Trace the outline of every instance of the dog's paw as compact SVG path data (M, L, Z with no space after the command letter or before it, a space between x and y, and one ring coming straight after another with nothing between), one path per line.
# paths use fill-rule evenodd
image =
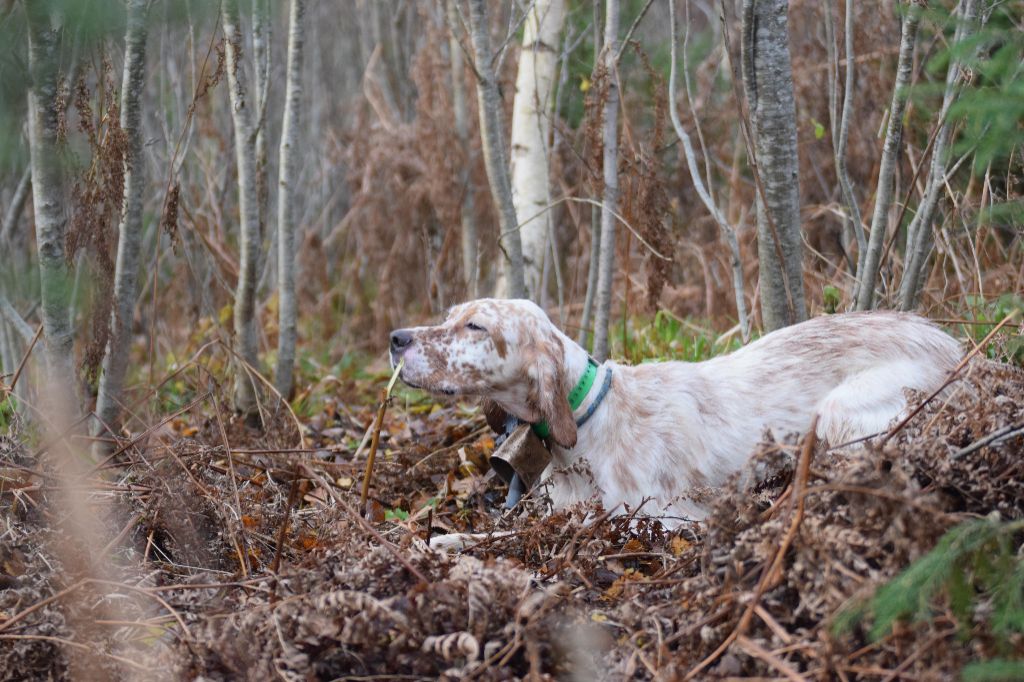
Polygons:
M430 539L429 545L431 549L444 553L452 553L461 552L486 540L502 538L515 534L511 531L495 531L490 533L454 533L435 536Z
M454 553L463 551L466 547L478 541L486 536L480 534L462 533L449 533L451 534L438 535L430 538L429 545L432 550L438 551L444 553Z

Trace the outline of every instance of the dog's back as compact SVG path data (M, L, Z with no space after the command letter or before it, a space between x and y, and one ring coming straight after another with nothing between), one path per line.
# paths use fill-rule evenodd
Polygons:
M767 429L777 437L807 431L818 414L818 435L834 446L882 431L906 409L905 388L928 391L939 387L962 356L959 342L917 315L873 311L820 317L773 332L733 353L700 363L669 362L615 367L613 389L574 450L563 453L569 459L587 458L606 505L624 501L633 506L651 495L660 507L695 486L720 484L731 474L741 469ZM683 516L697 516L701 513L683 502L670 505ZM556 492L571 493L556 483ZM579 494L565 494L564 503Z
M806 430L812 415L819 415L818 434L833 446L880 431L905 408L905 389L928 391L937 388L961 359L961 344L930 322L913 314L880 311L823 316L776 331L734 353L705 363L706 372L723 378L722 385L753 393L745 404L754 413L769 417L767 425L776 430Z

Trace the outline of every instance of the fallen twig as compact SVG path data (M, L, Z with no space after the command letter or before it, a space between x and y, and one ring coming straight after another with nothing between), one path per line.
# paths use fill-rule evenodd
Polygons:
M286 504L284 516L278 533L275 554L269 569L269 573L277 573L280 563L281 556L287 530L290 515L292 508L300 497L299 492L301 487L299 467L297 464L294 469L294 476L291 483L289 494ZM276 588L272 592L272 598L276 596Z
M59 592L30 606L8 619L0 623L0 632L4 631L16 623L22 620L32 613L78 589L88 582L87 578L79 581Z
M404 365L404 358L402 358L397 365L387 386L381 392L380 404L375 419L370 449L367 459L360 497L360 513L365 515L368 492L379 441L384 415L390 399L391 392Z
M10 385L3 388L5 394L4 398L10 395L14 390L18 382L29 357L40 337L44 327L41 324L36 331L17 368L14 374Z
M332 487L327 481L308 465L304 463L301 466L310 477L318 482L321 486L344 511L350 516L375 540L388 551L411 573L424 584L429 582L422 572L413 565L408 560L397 547L383 537L377 529L352 508Z
M238 549L240 564L244 577L248 577L251 572L245 526L235 472L233 456L221 414L221 407L215 390L211 389L210 394L214 403L214 413L228 461L229 467L231 484L236 507L240 540Z
M138 670L145 672L154 672L154 669L127 658L99 650L93 643L86 644L65 638L54 636L42 635L6 634L0 636L1 640L37 640L54 642L89 652L101 655Z
M763 661L768 665L784 675L788 679L794 682L805 682L806 678L801 675L786 662L759 644L743 635L737 636L737 644L748 654Z
M962 457L990 444L1024 433L1024 421L1019 421L997 430L961 449L951 455L951 459L957 459Z
M777 578L786 554L796 534L804 515L806 487L815 446L817 441L816 432L818 419L816 415L806 436L792 487L792 497L790 503L791 514L789 526L772 561L763 571L753 596L734 629L716 649L687 673L685 680L691 680L721 656L735 640L743 636L750 623L761 598L766 591L777 584Z

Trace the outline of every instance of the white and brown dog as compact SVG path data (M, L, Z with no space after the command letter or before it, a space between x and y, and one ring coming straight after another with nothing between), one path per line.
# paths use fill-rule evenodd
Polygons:
M597 366L587 352L555 327L541 308L527 300L482 299L455 306L442 325L395 330L390 337L392 365L404 357L403 382L438 394L483 396L524 422L546 424L552 460L544 473L555 509L599 495L606 510L632 508L651 498L642 511L663 516L669 525L705 516L706 510L685 496L695 486L716 486L741 469L768 428L777 436L806 431L818 415L817 435L834 446L879 432L907 410L904 388L931 391L940 386L961 358L960 343L924 319L910 314L887 312L853 313L820 317L770 333L733 353L702 362L666 362L626 366L609 361Z

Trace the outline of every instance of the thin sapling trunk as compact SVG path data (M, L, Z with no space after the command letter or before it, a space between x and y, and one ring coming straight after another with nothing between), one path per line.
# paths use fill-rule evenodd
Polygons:
M147 29L148 0L130 0L127 6L127 25L125 41L125 56L121 97L121 125L127 140L122 208L119 231L109 338L103 359L96 405L97 422L93 432L100 436L108 427L116 433L120 426L124 379L128 365L132 323L137 294L142 232L143 201L145 188L145 167L142 150L141 99L144 87ZM101 453L109 450L110 440L98 440L93 447Z
M295 291L296 259L295 255L296 207L300 169L299 143L303 114L303 87L302 76L305 39L305 20L306 0L292 0L290 9L285 102L279 154L278 211L277 237L278 245L279 324L279 341L276 389L286 401L293 391L297 328L297 308Z

